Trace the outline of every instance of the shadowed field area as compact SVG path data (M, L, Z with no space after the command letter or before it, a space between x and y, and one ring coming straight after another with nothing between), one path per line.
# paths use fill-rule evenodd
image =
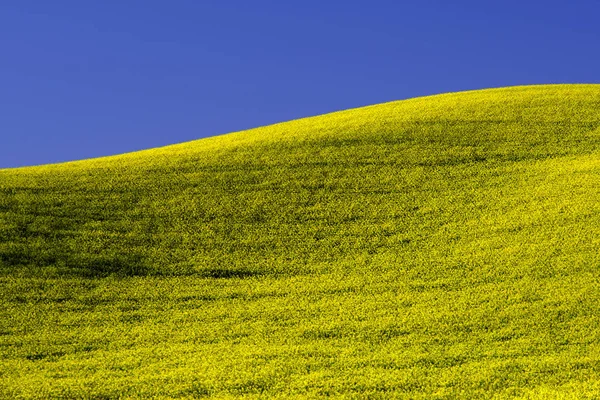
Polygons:
M436 399L471 398L596 398L600 385L600 85L553 85L496 89L439 95L370 106L141 152L56 165L0 170L0 398L313 398L318 397Z

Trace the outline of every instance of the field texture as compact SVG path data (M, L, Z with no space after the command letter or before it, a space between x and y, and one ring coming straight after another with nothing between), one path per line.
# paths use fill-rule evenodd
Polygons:
M132 154L63 164L0 171L0 398L114 399L123 398L371 398L375 399L598 398L600 387L600 85L557 85L497 89L440 95L365 107Z

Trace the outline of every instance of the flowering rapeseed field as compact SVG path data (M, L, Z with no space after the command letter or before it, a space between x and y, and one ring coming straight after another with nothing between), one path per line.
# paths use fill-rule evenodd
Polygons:
M439 95L364 107L136 153L54 165L0 170L0 398L63 399L172 398L404 398L408 399L499 398L597 398L600 383L600 85L553 85L496 89Z

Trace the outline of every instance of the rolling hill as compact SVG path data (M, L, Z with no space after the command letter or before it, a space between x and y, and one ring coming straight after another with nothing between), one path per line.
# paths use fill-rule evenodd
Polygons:
M504 88L445 94L364 107L141 152L54 165L0 170L0 398L313 398L596 398L600 385L600 85L549 85Z

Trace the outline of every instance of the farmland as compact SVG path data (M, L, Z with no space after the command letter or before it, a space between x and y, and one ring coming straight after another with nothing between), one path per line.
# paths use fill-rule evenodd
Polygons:
M503 88L438 95L358 108L140 152L60 164L0 170L0 398L116 398L409 398L413 399L490 398L596 398L600 384L600 85L552 85Z

